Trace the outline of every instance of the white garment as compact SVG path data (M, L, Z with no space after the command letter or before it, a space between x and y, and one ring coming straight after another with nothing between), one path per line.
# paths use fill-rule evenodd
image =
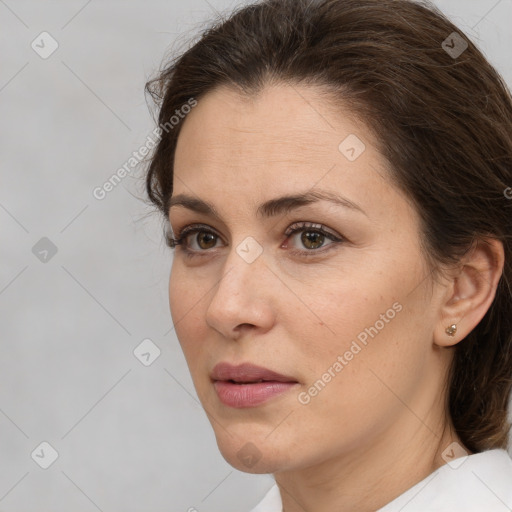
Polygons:
M494 449L454 460L442 466L389 503L376 512L506 512L512 510L512 460L505 449ZM249 512L282 512L282 503L278 487L276 483L268 492L260 503Z

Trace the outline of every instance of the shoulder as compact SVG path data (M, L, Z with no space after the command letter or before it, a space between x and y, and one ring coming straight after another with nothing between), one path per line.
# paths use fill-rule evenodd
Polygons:
M480 512L484 510L488 512L500 512L512 509L512 459L506 450L500 449L494 449L454 460L448 464L443 465L426 478L381 509L377 512Z
M512 459L506 450L500 449L494 449L454 460L450 463L443 465L423 480L382 508L377 512L483 512L504 512L512 509ZM278 487L274 484L261 501L249 512L281 512L283 507Z
M263 500L258 503L256 507L250 510L249 512L282 512L282 503L279 490L277 484L274 484L269 490L264 497Z

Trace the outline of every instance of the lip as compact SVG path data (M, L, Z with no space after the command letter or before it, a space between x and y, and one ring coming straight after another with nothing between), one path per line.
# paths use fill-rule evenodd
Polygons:
M220 401L225 405L235 408L255 407L278 395L282 394L299 384L293 377L281 374L269 369L249 363L235 365L225 362L221 362L214 367L210 376Z

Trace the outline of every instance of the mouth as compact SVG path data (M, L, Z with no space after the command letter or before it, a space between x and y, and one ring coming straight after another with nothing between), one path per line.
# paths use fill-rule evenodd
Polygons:
M286 382L297 383L298 381L293 377L281 374L269 369L249 363L245 363L238 365L232 365L226 362L221 362L214 367L210 376L213 381L226 381L238 384L248 384L266 382Z
M277 396L282 394L299 385L298 381L292 377L275 372L266 368L247 363L236 366L224 362L216 365L210 376L219 400L228 407L239 408L255 407Z

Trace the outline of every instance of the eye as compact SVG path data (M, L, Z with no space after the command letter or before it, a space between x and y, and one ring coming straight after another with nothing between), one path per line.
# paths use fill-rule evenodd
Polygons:
M176 238L174 238L169 234L167 235L166 240L168 246L174 248L179 245L185 253L191 254L199 252L203 252L214 247L219 236L206 225L191 225L184 228L179 232ZM198 247L192 247L194 241Z
M289 239L297 239L304 249L290 248L289 252L295 255L308 257L318 255L328 250L323 248L343 242L344 238L330 232L322 225L304 221L296 223L290 226L284 234L287 238L285 248ZM183 228L174 239L169 233L166 237L167 245L173 249L179 246L186 256L191 257L204 255L217 246L220 236L206 225L194 224ZM300 237L296 236L301 233ZM328 244L324 243L329 240Z
M343 241L343 238L328 231L320 224L316 224L308 222L300 222L289 227L285 234L290 239L296 238L302 246L306 248L306 251L298 249L291 249L290 252L304 256L317 255L324 252L324 250L318 251L319 248L327 247ZM297 237L298 233L301 237ZM328 244L324 243L328 240Z

